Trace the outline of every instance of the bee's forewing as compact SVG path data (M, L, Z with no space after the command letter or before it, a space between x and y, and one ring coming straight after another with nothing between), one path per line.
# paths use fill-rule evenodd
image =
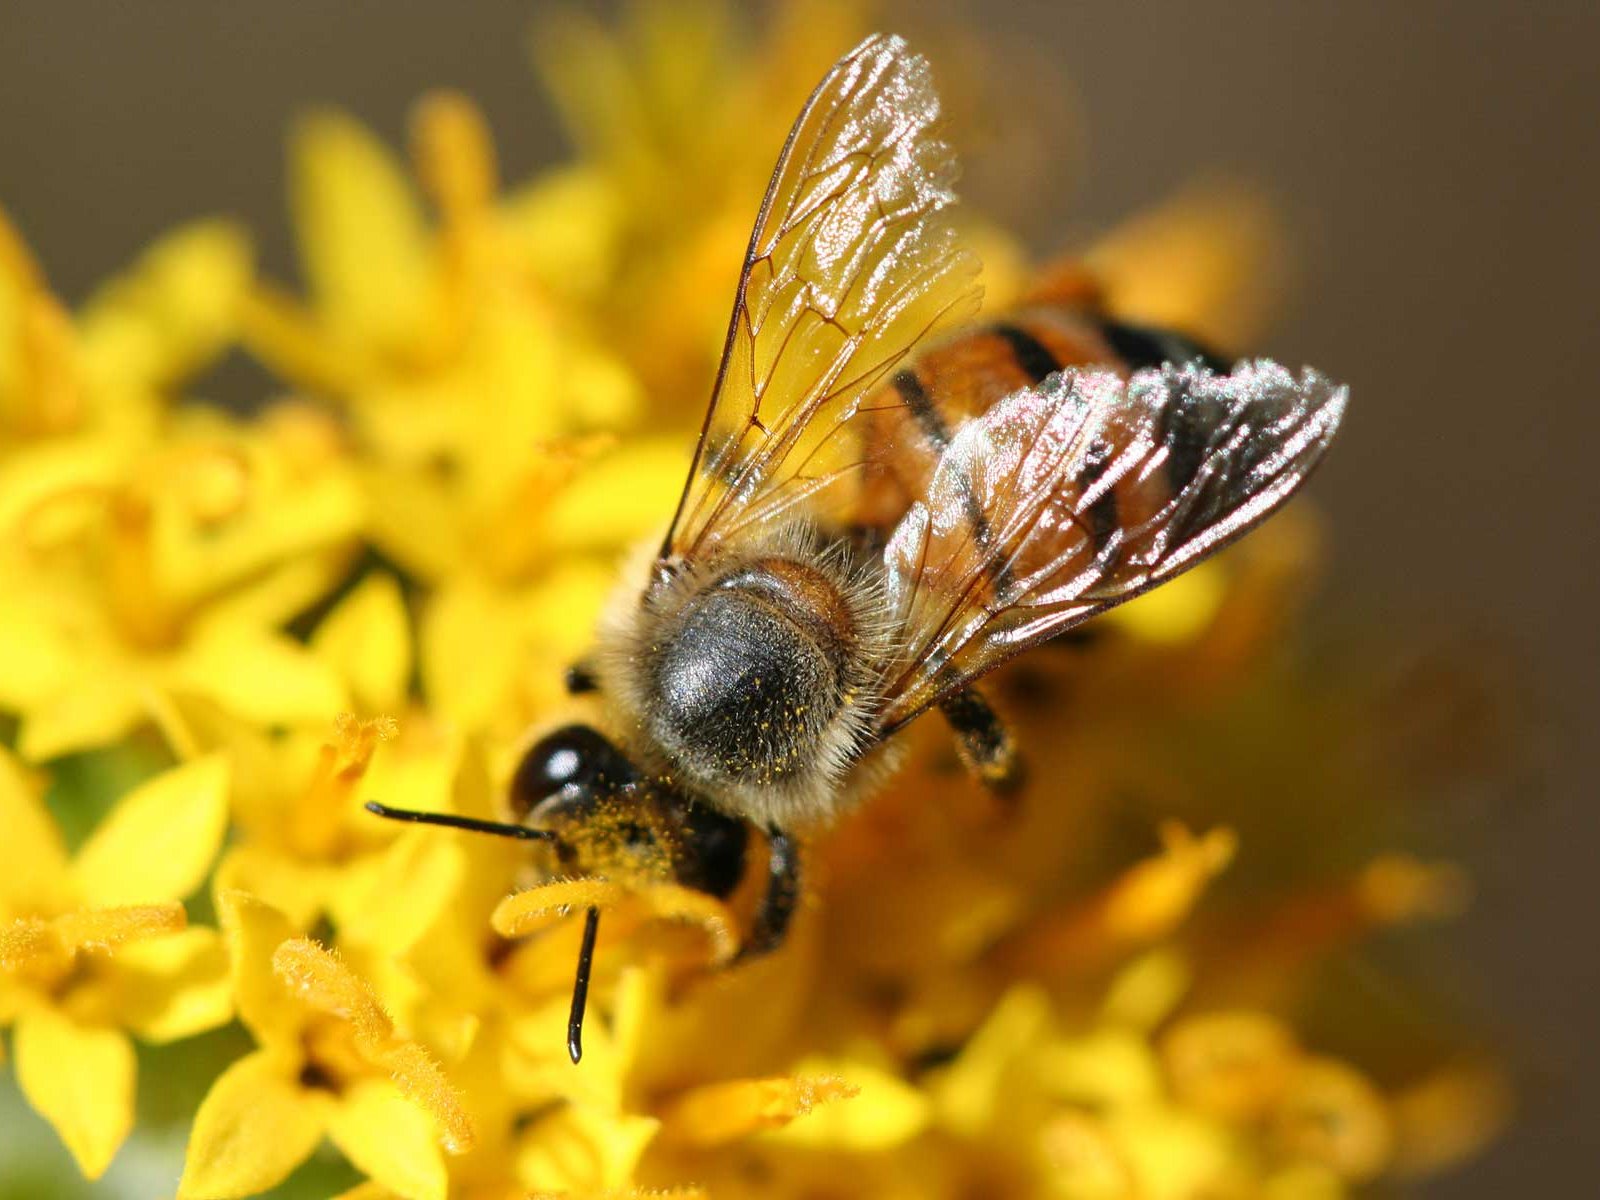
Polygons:
M1221 375L1196 364L1135 372L1128 380L1102 370L1068 370L1008 397L962 427L943 454L924 498L907 510L885 552L891 607L903 631L903 657L891 676L878 727L883 736L1016 653L1181 573L1261 521L1295 491L1322 457L1342 418L1347 392L1312 369L1294 373L1262 359Z

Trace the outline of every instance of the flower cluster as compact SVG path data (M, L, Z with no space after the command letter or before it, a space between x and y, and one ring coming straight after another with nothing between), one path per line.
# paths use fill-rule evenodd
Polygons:
M1231 553L1103 620L1092 642L1033 655L997 683L1029 754L1030 786L1005 813L966 779L935 729L912 728L907 768L884 792L810 844L808 893L789 943L772 957L730 967L751 899L551 876L525 845L373 820L363 801L504 819L506 783L530 732L585 714L559 681L587 645L619 555L658 527L680 485L762 175L808 83L860 30L826 5L790 5L765 49L739 43L723 9L658 5L616 35L570 16L540 31L540 59L580 156L523 184L502 185L483 116L460 94L427 95L413 112L409 167L349 116L321 112L294 129L289 170L305 295L261 277L244 230L206 221L170 233L74 312L57 300L19 233L0 216L0 663L0 1013L18 1086L91 1179L106 1171L135 1122L136 1040L168 1044L237 1022L254 1042L214 1079L192 1118L179 1196L222 1199L273 1189L328 1140L365 1180L350 1196L691 1195L1341 1196L1351 1186L1457 1160L1493 1131L1504 1101L1493 1070L1450 1048L1343 1062L1329 1046L1383 1047L1360 1016L1295 1031L1320 994L1319 970L1367 938L1459 908L1467 887L1458 869L1386 848L1385 785L1352 707L1273 651L1315 558L1315 522L1291 512ZM1249 332L1264 246L1250 196L1210 189L1114 230L1084 256L1116 311L1234 340ZM58 828L82 800L63 780L121 747L149 766L80 840ZM564 1032L581 908L607 909L584 1061L568 1062ZM248 413L205 404L209 369L241 351L267 367L281 392ZM1021 279L1009 266L988 278L988 302L1002 307ZM1021 260L999 230L982 228L1001 265Z

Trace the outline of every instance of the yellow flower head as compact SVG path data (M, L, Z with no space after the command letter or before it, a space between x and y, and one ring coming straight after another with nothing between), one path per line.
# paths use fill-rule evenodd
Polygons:
M220 898L240 1016L261 1047L232 1066L215 1083L197 1115L179 1195L215 1198L250 1195L273 1186L309 1155L325 1134L367 1174L402 1195L445 1196L446 1176L443 1154L467 1151L476 1136L473 1124L434 1060L418 1043L399 1036L369 986L335 956L311 940L295 937L282 913L244 893L226 892Z
M137 787L117 804L76 854L68 858L54 823L41 802L40 785L10 754L0 753L0 908L0 1025L12 1024L18 1081L31 1104L53 1125L89 1179L102 1175L133 1124L136 1063L130 1033L149 1043L182 1039L226 1022L233 1008L216 931L188 926L182 900L201 884L221 843L226 821L227 763L215 757L172 769Z
M742 956L767 880L754 868L723 897L682 886L671 870L677 830L642 806L529 806L511 784L529 742L554 726L605 718L561 678L585 654L627 548L659 535L682 486L755 208L787 121L823 66L863 31L849 6L799 0L754 44L725 4L642 2L616 31L569 11L537 25L533 53L577 153L529 180L504 180L485 113L453 91L418 99L403 154L339 111L308 113L289 134L289 198L305 294L258 276L242 232L204 221L166 236L75 313L59 302L18 233L0 217L0 1007L20 1088L95 1178L133 1126L134 1038L172 1042L229 1021L248 1048L211 1080L189 1130L179 1195L217 1199L297 1187L302 1163L335 1157L364 1179L347 1197L746 1196L1338 1197L1457 1161L1491 1136L1508 1107L1500 1074L1475 1051L1398 1052L1327 978L1372 938L1460 911L1471 890L1461 868L1390 843L1403 792L1343 683L1308 671L1283 643L1318 556L1316 519L1301 511L1096 624L1085 644L1047 646L990 677L1030 765L1029 784L1003 811L926 720L900 734L904 769L876 795L804 841L806 887L781 950ZM1210 184L1132 219L1030 287L1238 345L1272 308L1285 256L1256 192ZM119 799L71 854L45 800L45 770L60 775L55 810L72 813L74 768L131 748L162 766ZM224 412L201 405L205 367L239 345L275 380L260 407ZM537 821L541 833L518 841L377 820L370 801L466 823ZM988 227L992 302L1026 299L1022 249ZM589 990L581 1063L567 1053L574 994Z

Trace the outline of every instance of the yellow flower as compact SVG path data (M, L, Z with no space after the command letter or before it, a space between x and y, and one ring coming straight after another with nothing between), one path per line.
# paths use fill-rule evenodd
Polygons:
M275 722L332 716L342 698L326 675L272 629L330 585L360 518L359 496L342 476L335 431L307 411L285 408L247 426L198 409L173 407L187 381L230 345L253 269L247 239L224 222L197 223L161 239L128 271L108 282L74 318L51 295L17 235L0 215L0 548L0 653L9 665L0 686L0 706L21 715L20 749L36 761L116 740L147 720L159 726L180 754L196 753L177 709L181 698L203 697L250 721Z
M481 115L462 97L441 93L419 103L412 124L417 171L440 215L432 229L399 164L375 138L349 118L323 113L300 126L291 148L295 216L311 297L304 308L275 290L259 289L246 309L246 341L266 362L306 389L348 406L361 449L371 541L406 572L434 589L419 611L418 654L424 688L439 712L471 729L490 724L508 736L551 702L561 666L581 652L610 580L610 557L656 525L680 485L688 450L680 440L648 440L622 447L586 434L630 425L640 413L640 387L628 370L605 352L584 314L554 303L544 252L585 240L601 215L592 205L552 207L536 196L496 200L493 153Z
M226 892L220 902L240 1016L260 1046L219 1076L199 1109L178 1194L215 1200L253 1194L278 1184L328 1135L360 1170L406 1200L446 1195L445 1154L467 1151L475 1137L473 1125L433 1058L415 1042L398 1035L367 984L333 955L308 939L296 938L282 913L244 893Z
M647 385L652 402L686 422L698 419L725 335L729 304L757 206L793 115L841 47L860 41L872 19L860 6L823 0L802 0L778 6L770 27L756 43L739 28L737 7L717 0L645 0L630 6L620 29L609 29L575 6L559 8L536 26L532 40L535 62L581 159L544 185L585 196L587 218L571 224L593 228L594 196L618 252L604 291L589 300L604 331L625 331L616 346Z
M130 444L158 435L166 411L185 382L218 358L236 335L239 306L253 271L253 251L245 234L230 222L206 221L191 223L158 240L132 267L99 289L75 318L49 291L44 274L5 215L0 210L0 460L14 449L66 438Z
M89 1179L103 1173L131 1128L134 1114L135 1064L129 1033L154 1044L180 1039L224 1023L233 1011L221 946L214 930L187 926L181 901L202 882L221 841L226 821L227 763L217 758L204 759L160 774L124 797L70 860L41 798L40 783L6 752L0 753L0 930L0 1024L14 1024L13 1044L18 1080L30 1103L53 1125Z
M1328 979L1331 964L1398 926L1453 915L1470 893L1462 870L1390 842L1405 789L1347 678L1308 670L1282 645L1318 556L1318 526L1303 510L1092 627L1083 645L1041 647L985 685L1024 747L1031 782L1006 812L965 775L936 721L906 730L902 774L804 847L805 896L781 951L746 962L737 953L763 884L758 868L724 901L679 886L654 864L620 858L574 879L549 847L377 820L363 802L507 821L508 779L532 731L596 714L561 688L562 669L585 651L624 549L659 532L681 486L756 202L789 117L821 68L858 35L862 13L822 0L785 4L760 44L740 34L731 4L641 2L616 33L568 11L538 26L533 50L578 154L527 181L501 181L485 117L462 95L433 93L413 110L407 161L340 113L311 114L290 137L290 203L306 294L257 279L242 235L216 222L185 227L70 314L8 224L0 228L0 706L18 718L0 762L0 1022L13 1025L18 1079L91 1176L103 1170L132 1121L131 1035L166 1041L238 1016L256 1047L220 1072L194 1118L179 1194L220 1199L277 1188L327 1140L367 1179L347 1197L746 1196L1339 1197L1459 1160L1491 1136L1508 1107L1500 1075L1475 1052L1416 1048ZM1128 221L1044 281L1233 347L1256 332L1285 258L1255 193L1211 185ZM24 761L140 740L149 725L180 763L133 791L69 859ZM237 341L265 365L289 395L244 416L183 404L199 371ZM588 908L602 913L580 1064L566 1051L575 973ZM975 217L997 306L1027 293L1021 248ZM185 927L181 900L207 879L224 933Z
M179 755L199 752L181 707L190 700L213 704L238 721L263 725L326 722L347 703L333 672L279 630L287 619L316 600L339 579L361 520L360 498L344 469L334 430L308 410L283 408L247 425L199 410L172 421L164 441L133 453L79 440L28 450L0 463L0 651L11 666L0 683L0 705L21 716L20 750L35 761L112 742L147 722L155 723Z

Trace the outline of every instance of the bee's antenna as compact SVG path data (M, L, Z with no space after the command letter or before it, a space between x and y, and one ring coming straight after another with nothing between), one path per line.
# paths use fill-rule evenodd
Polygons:
M375 801L367 801L364 807L373 814L388 819L435 825L517 839L547 841L560 845L562 840L552 831L449 814L394 808ZM585 924L575 978L568 1024L568 1049L572 1063L577 1064L582 1057L582 1031L598 927L599 909L591 905L586 911Z
M409 822L435 825L517 839L545 841L560 844L561 840L553 831L450 814L394 808L372 800L364 804L367 811L384 818Z
M571 1061L576 1065L582 1057L582 1030L599 918L599 908L591 906L586 911L585 924L575 978L568 1024L568 1048Z

